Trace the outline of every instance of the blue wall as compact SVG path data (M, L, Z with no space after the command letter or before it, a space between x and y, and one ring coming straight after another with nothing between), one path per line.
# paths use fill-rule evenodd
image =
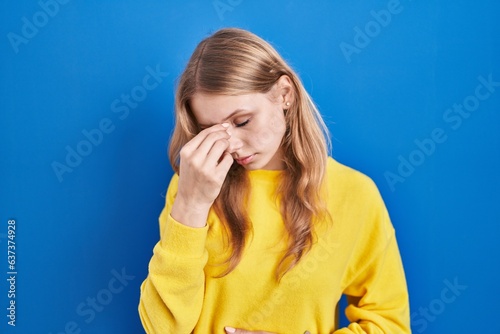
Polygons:
M0 333L141 333L137 310L140 284L147 274L147 265L158 237L157 220L172 171L165 154L172 125L173 90L176 80L196 44L210 33L226 25L247 28L272 42L297 71L325 117L334 138L333 157L371 176L378 184L395 225L408 280L414 333L443 333L496 332L489 327L498 319L494 281L499 271L499 209L500 86L499 3L492 0L462 1L247 1L235 0L205 1L95 1L44 0L38 1L5 1L0 12L0 169ZM7 253L9 220L15 220L15 282L16 327L8 326L9 291Z

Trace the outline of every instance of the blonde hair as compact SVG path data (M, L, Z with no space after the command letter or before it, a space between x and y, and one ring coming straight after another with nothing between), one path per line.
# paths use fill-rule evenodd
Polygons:
M234 95L269 92L283 75L289 76L292 84L292 95L290 107L285 112L285 119L287 127L282 143L285 168L276 193L281 202L281 212L287 233L288 247L278 266L276 273L279 278L296 265L304 254L309 250L313 242L313 219L327 216L324 204L321 199L320 192L324 177L330 143L328 131L318 111L297 75L270 44L250 32L235 28L226 28L218 31L198 44L179 80L175 100L175 110L176 124L171 140L169 152L170 161L175 172L179 173L179 155L181 148L201 130L190 107L190 100L195 93ZM230 240L231 254L227 261L228 266L225 275L234 269L241 259L248 233L251 229L245 206L248 192L248 181L244 168L235 163L231 168L213 207L226 228Z

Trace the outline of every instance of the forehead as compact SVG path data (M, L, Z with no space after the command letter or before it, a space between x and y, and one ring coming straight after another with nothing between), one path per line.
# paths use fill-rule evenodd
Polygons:
M264 104L269 103L269 101L266 94L257 93L238 95L222 95L212 94L196 93L190 101L191 109L199 124L216 124L221 123L231 116L246 111L255 111L260 109Z

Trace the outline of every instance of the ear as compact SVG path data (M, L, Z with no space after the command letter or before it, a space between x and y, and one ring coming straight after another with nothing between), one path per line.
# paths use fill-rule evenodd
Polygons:
M294 88L290 77L286 75L282 75L276 83L276 87L278 96L278 101L282 106L282 110L288 110L294 102Z

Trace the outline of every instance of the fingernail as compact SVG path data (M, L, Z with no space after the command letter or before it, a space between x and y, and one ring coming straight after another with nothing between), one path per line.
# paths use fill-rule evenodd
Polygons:
M221 125L226 128L230 127L229 126L229 123L222 123Z
M235 333L236 331L236 329L231 327L225 327L225 331L228 333Z

